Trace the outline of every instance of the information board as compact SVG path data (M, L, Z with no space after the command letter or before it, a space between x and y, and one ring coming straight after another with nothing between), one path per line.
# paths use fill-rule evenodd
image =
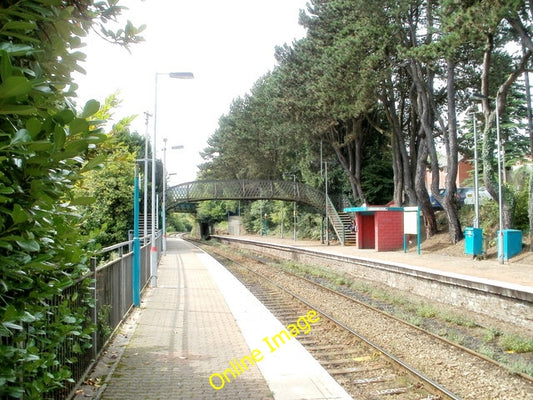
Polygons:
M404 207L404 234L413 234L418 235L419 233L418 228L419 230L418 220L419 218L418 207Z

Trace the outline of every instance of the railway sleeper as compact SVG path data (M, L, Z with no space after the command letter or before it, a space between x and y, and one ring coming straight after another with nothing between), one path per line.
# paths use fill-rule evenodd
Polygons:
M387 375L383 376L379 376L370 378L358 379L352 381L352 383L357 385L368 384L378 383L391 381L397 378L395 375Z
M405 387L400 387L398 388L394 388L379 390L376 393L376 395L381 396L389 395L393 395L405 393L412 389Z
M355 373L363 373L378 370L383 370L382 366L376 366L370 367L366 366L368 367L350 367L344 368L328 369L328 373L330 373L330 375L341 375Z

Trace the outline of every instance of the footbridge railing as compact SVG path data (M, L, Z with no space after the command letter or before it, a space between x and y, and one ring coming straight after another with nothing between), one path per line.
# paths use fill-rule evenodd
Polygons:
M295 201L306 204L323 213L325 210L325 194L317 189L298 182L286 181L256 180L217 180L215 181L197 181L180 184L167 189L167 208L171 209L182 203L191 203L208 200L274 200Z
M328 217L340 241L344 244L345 231L338 213L328 196L327 203L325 193L315 188L298 182L290 181L260 180L210 180L208 181L197 181L189 182L168 188L166 202L168 210L183 210L183 205L208 200L273 200L294 201L308 205L323 215L326 211L326 204Z

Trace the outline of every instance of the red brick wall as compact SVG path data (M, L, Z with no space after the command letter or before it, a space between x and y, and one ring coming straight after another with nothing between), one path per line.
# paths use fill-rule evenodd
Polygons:
M376 251L388 251L401 249L403 246L403 211L376 211L375 214L375 247Z

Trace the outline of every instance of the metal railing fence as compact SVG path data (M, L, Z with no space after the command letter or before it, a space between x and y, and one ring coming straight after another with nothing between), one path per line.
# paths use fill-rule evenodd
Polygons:
M171 209L181 203L187 203L208 200L234 200L245 199L249 200L268 199L276 200L295 201L309 205L320 212L324 212L325 200L325 194L320 190L298 182L288 181L258 180L219 180L215 181L197 181L185 183L167 189L167 208Z
M78 294L88 290L91 292L93 306L88 307L91 315L87 315L87 325L92 325L96 328L93 332L91 346L80 350L81 340L66 341L57 354L58 365L68 365L71 372L71 382L67 382L64 387L46 394L46 399L60 400L74 397L76 389L91 369L110 339L129 313L133 306L132 272L133 260L132 241L128 241L103 249L99 255L114 253L111 260L106 262L102 265L97 265L97 259L93 258L90 275L82 278L66 289L52 301L55 305L66 301L65 306L76 307L81 306L80 302L87 301L87 297ZM150 281L150 252L151 242L141 246L141 264L140 285L142 291ZM158 260L161 254L162 237L159 231L157 236Z

